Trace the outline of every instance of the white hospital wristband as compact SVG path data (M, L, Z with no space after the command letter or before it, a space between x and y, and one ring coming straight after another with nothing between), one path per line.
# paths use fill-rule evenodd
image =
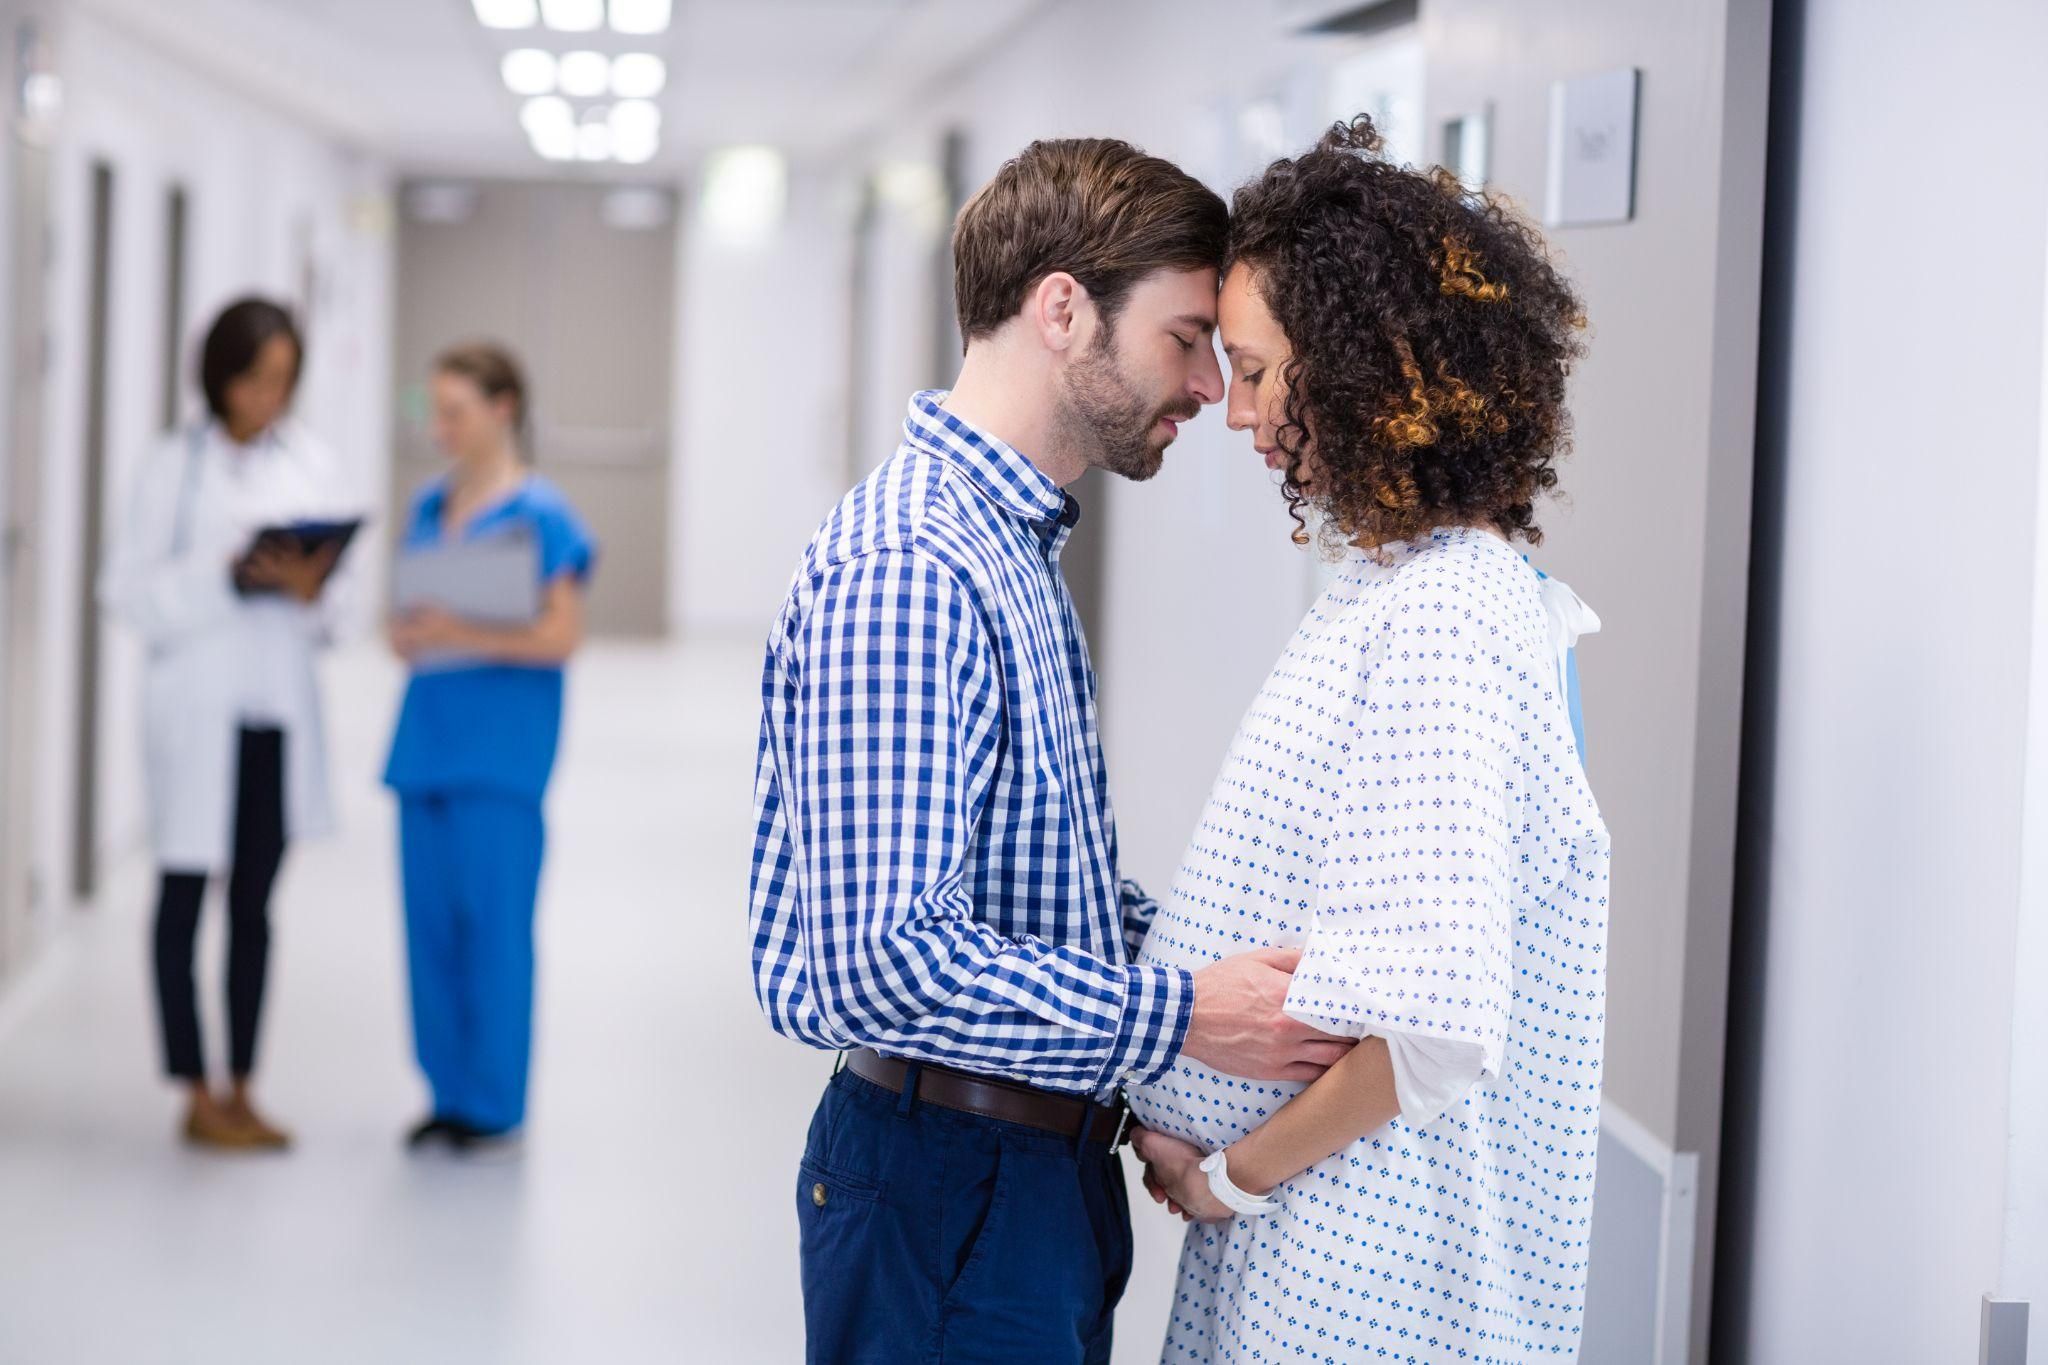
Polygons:
M1239 1189L1231 1180L1228 1173L1226 1151L1221 1148L1200 1162L1199 1169L1207 1175L1211 1193L1222 1203L1238 1214L1249 1217L1263 1216L1274 1211L1278 1207L1271 1197L1255 1197Z

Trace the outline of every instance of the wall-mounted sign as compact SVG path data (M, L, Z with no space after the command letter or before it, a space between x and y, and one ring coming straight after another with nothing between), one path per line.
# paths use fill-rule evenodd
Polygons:
M1442 165L1457 175L1468 194L1477 195L1483 191L1491 175L1491 108L1483 108L1444 120L1442 127Z
M1546 221L1549 226L1579 226L1627 222L1633 215L1635 129L1639 72L1627 68L1557 83L1552 87Z

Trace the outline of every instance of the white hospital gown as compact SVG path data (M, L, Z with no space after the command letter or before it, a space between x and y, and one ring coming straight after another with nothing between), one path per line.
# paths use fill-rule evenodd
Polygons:
M1303 948L1287 1011L1334 1033L1388 1037L1404 1114L1275 1190L1276 1213L1189 1228L1163 1358L1165 1362L1387 1362L1403 1365L1574 1360L1580 1338L1599 1113L1609 842L1573 737L1559 661L1578 602L1560 585L1545 583L1503 539L1477 530L1450 530L1373 555L1355 550L1298 631L1243 720L1141 959L1192 969L1259 946ZM1138 1120L1210 1151L1228 1145L1274 1114L1301 1086L1246 1081L1183 1059L1162 1079L1131 1094Z

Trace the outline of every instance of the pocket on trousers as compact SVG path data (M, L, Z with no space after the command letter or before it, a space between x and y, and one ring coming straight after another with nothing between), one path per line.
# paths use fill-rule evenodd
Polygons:
M881 1184L826 1165L808 1155L800 1162L795 1192L799 1229L799 1260L807 1339L806 1361L819 1365L885 1359L869 1350L875 1339L874 1305L867 1302L878 1259L878 1240L886 1246L889 1239L882 1225Z
M945 1207L941 1210L942 1256L942 1309L970 1293L985 1273L1003 1234L1010 1192L1005 1176L1007 1147L997 1138L992 1161L971 1159L981 1153L968 1152L964 1167L948 1174L959 1179L957 1186L949 1177Z
M810 1217L830 1211L835 1205L861 1207L872 1205L882 1192L879 1182L850 1174L827 1165L814 1157L806 1156L799 1165L798 1200L800 1218Z

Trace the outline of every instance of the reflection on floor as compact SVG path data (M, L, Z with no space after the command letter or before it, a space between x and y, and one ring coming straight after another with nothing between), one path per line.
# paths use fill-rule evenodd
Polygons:
M424 1105L408 1051L389 803L374 781L399 679L388 662L368 651L334 660L329 691L346 833L292 853L280 891L260 1093L299 1139L287 1157L218 1157L187 1151L173 1140L178 1102L159 1082L145 964L147 869L126 868L98 907L21 986L0 1044L0 1363L394 1362L703 1362L778 1365L803 1358L794 1248L793 1172L827 1060L773 1037L750 995L744 905L757 657L752 648L593 647L575 674L563 769L552 799L533 1122L521 1157L490 1166L406 1158L398 1137ZM1155 1360L1180 1226L1140 1205L1140 1270L1123 1318L1119 1362ZM202 990L216 1005L220 915L209 906Z

